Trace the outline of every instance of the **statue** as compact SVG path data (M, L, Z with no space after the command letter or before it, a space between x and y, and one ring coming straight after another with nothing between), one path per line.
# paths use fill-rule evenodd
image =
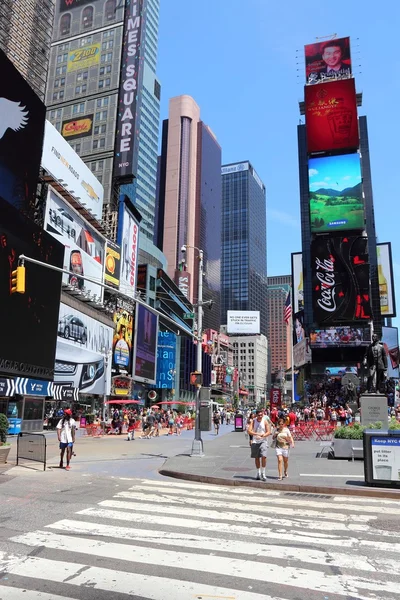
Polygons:
M373 333L372 342L368 347L364 359L364 363L368 368L367 391L377 393L383 388L387 378L387 356L383 345L379 340L379 336Z

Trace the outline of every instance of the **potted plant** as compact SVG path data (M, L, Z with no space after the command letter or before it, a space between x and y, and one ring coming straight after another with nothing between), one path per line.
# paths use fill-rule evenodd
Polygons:
M7 460L11 447L9 443L7 443L7 436L9 427L9 423L7 418L5 414L0 413L0 464L6 464Z
M335 458L351 458L353 454L353 449L357 449L358 452L363 451L363 433L366 428L357 423L340 427L335 430L334 437L333 446Z

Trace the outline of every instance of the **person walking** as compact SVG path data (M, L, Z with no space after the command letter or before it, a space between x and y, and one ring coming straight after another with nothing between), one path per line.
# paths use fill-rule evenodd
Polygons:
M214 414L213 419L216 436L217 435L219 434L220 420L220 415L218 411L215 411Z
M251 448L251 457L255 459L255 464L257 471L256 479L259 480L266 481L266 465L268 445L267 439L271 432L269 421L264 416L262 410L258 410L255 417L250 423L248 432L251 437L252 435Z
M73 445L75 442L76 421L72 418L72 413L71 409L65 409L63 417L57 425L57 433L60 451L60 462L59 467L63 468L64 455L66 450L66 470L70 470L70 462L73 451Z
M278 480L282 480L282 466L283 468L283 476L288 478L288 469L289 451L290 447L294 448L294 441L289 429L286 425L285 419L279 419L277 425L276 431L273 436L276 446L276 452L278 463Z

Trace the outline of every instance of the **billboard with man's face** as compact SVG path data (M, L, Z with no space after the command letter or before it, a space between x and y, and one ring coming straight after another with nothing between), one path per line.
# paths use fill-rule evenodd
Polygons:
M353 79L331 81L314 86L305 86L305 111L308 154L322 153L337 150L358 150L359 142L358 117L357 110L355 83Z
M306 82L310 84L351 77L352 73L351 57L350 52L350 37L345 37L327 41L306 45L305 50Z

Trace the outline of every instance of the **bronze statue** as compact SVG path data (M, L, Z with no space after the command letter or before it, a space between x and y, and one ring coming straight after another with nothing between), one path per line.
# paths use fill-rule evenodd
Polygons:
M387 356L383 344L381 343L377 334L373 334L372 338L372 342L368 347L364 359L364 363L368 368L367 391L377 393L382 390L387 378Z

